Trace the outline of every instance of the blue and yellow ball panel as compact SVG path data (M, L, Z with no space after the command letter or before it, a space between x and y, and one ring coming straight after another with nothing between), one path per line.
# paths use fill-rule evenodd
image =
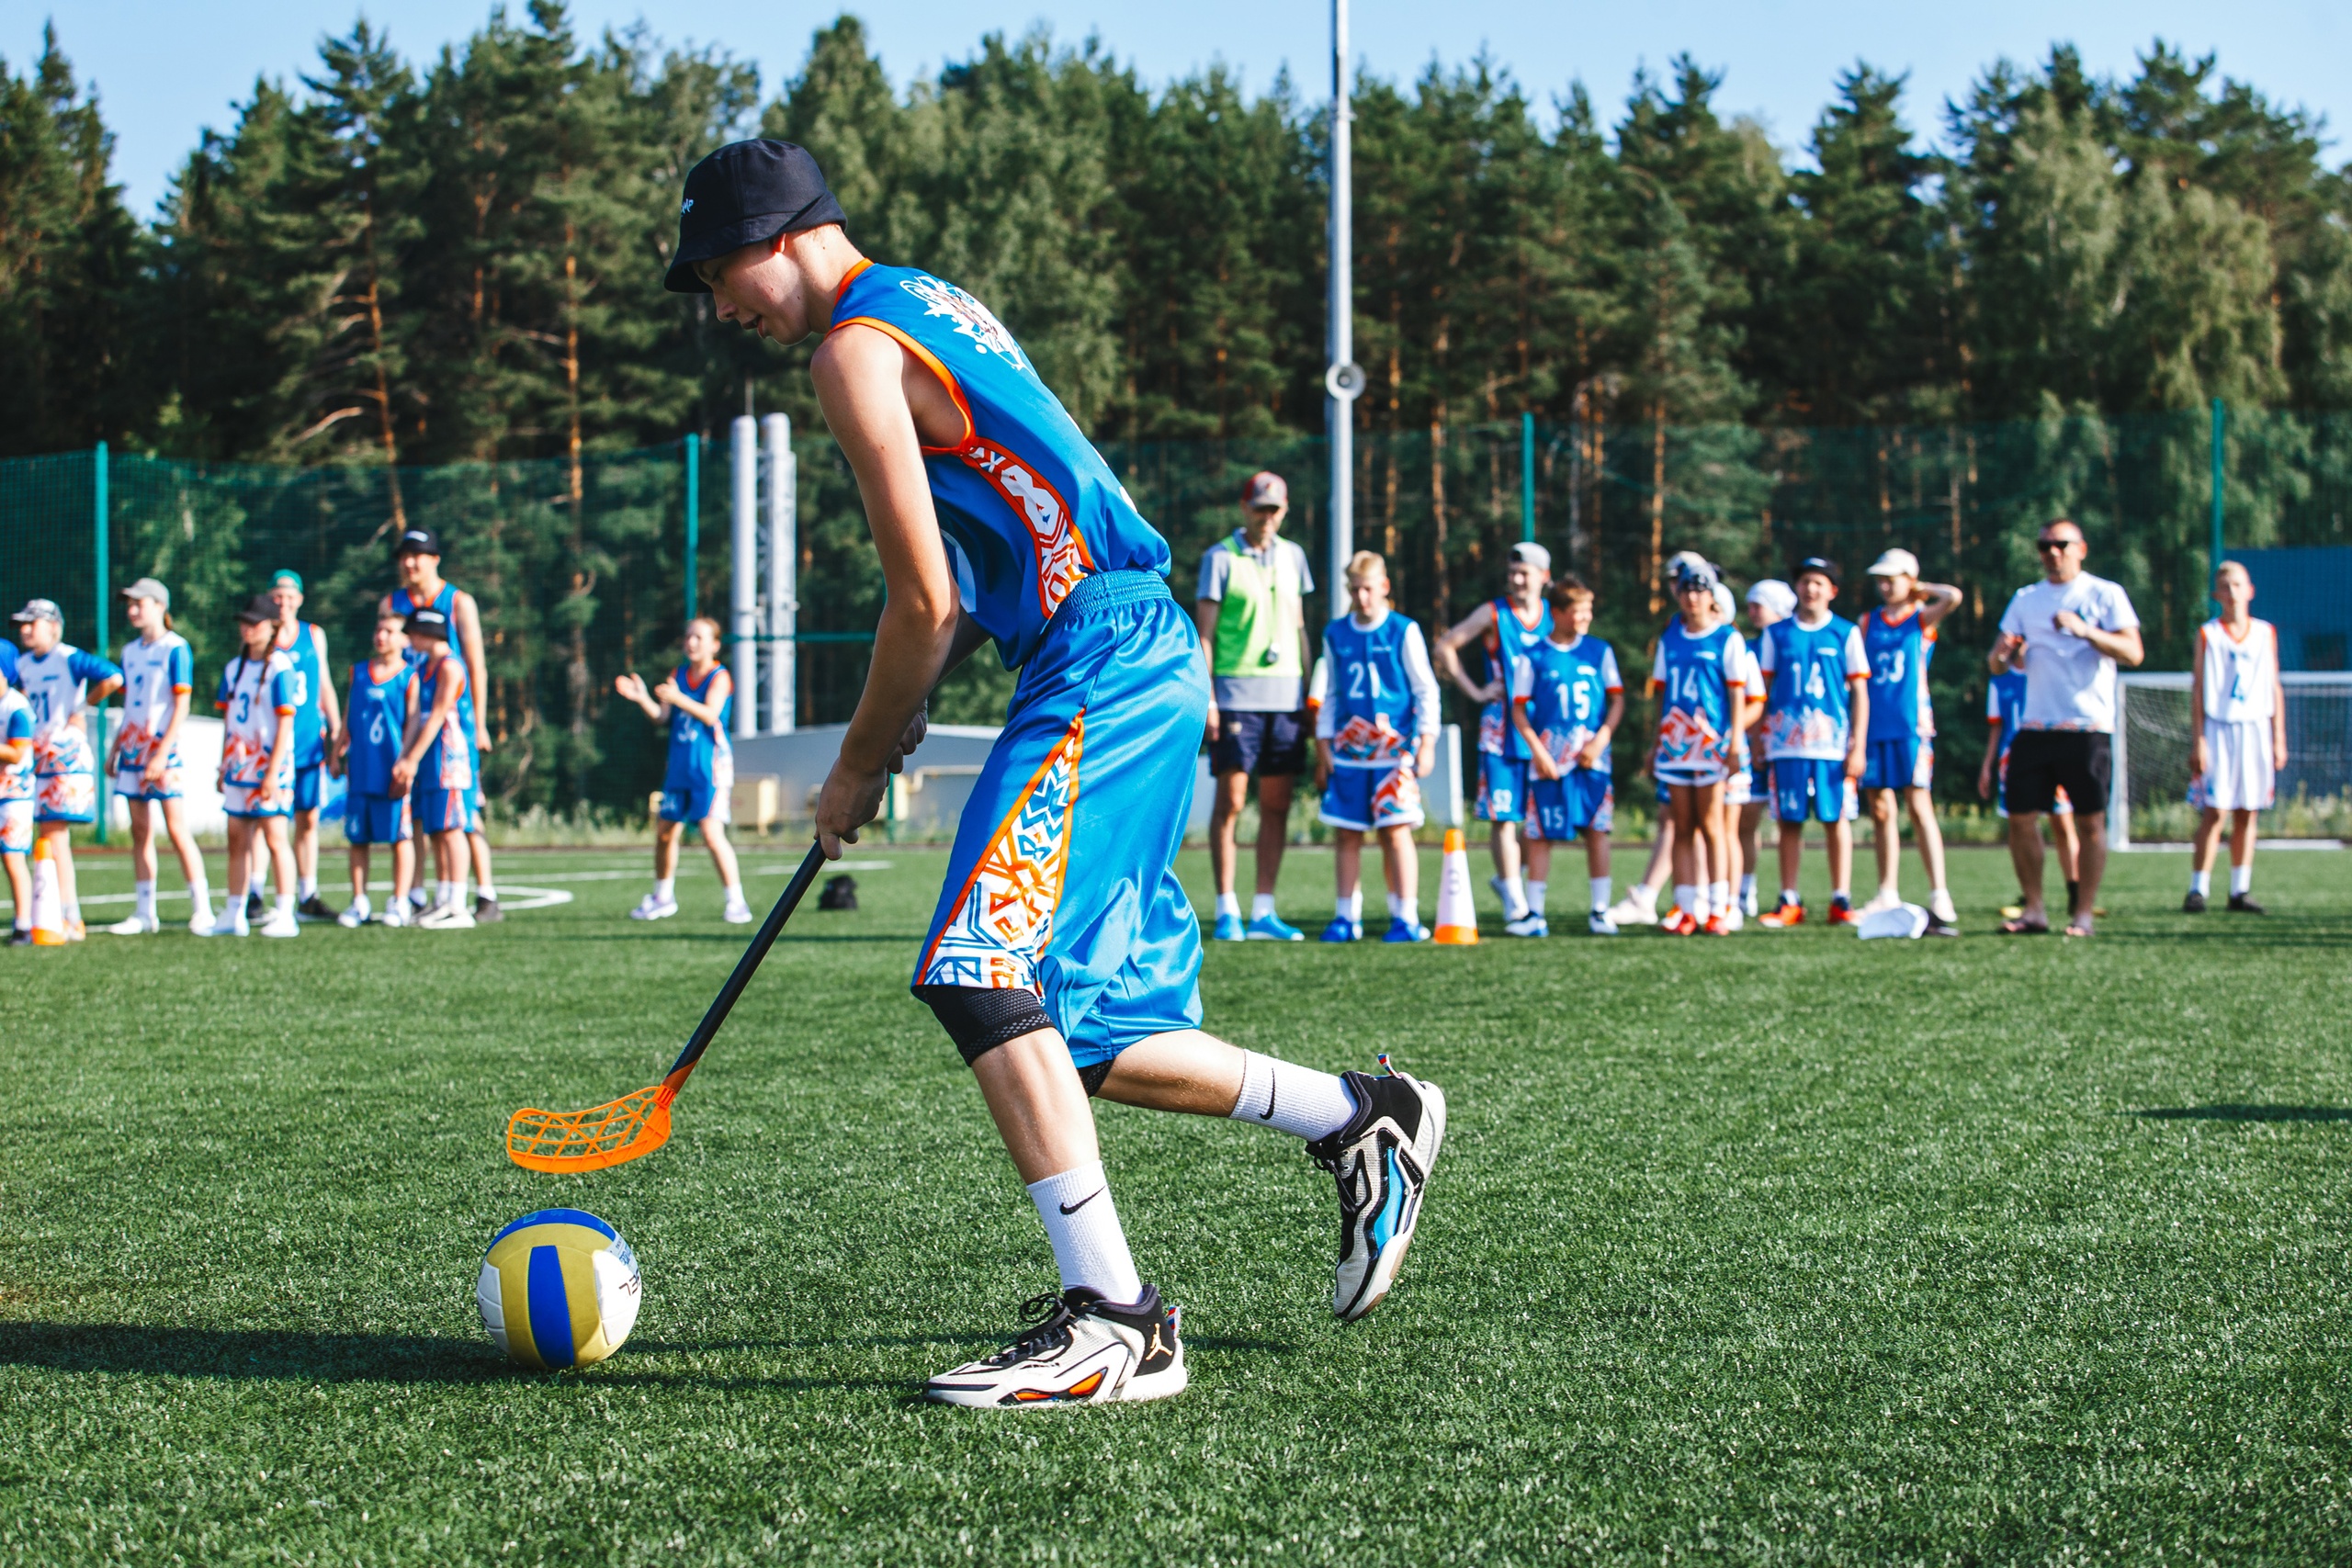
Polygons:
M477 1301L487 1333L512 1359L529 1368L556 1369L591 1365L617 1350L632 1328L641 1299L641 1277L630 1247L607 1223L581 1210L550 1209L526 1214L502 1228L486 1250L478 1280Z

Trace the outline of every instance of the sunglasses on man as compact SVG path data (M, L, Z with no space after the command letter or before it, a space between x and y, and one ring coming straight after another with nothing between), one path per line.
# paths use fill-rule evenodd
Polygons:
M2044 537L2037 540L2036 547L2039 552L2063 551L2069 547L2080 545L2083 541L2075 538L2063 537L2055 538Z

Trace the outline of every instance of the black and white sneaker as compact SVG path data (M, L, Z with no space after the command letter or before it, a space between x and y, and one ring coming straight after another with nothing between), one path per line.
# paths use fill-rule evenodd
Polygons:
M1113 1303L1085 1286L1033 1297L1021 1309L1034 1321L1004 1349L933 1377L925 1386L925 1397L935 1402L978 1408L1023 1408L1066 1404L1139 1401L1168 1397L1184 1391L1188 1379L1180 1332L1181 1308L1164 1306L1157 1288L1147 1283L1142 1298L1135 1303Z
M1446 1113L1445 1098L1435 1086L1387 1069L1379 1077L1351 1071L1342 1076L1358 1105L1355 1116L1339 1132L1306 1145L1306 1152L1337 1179L1342 1233L1333 1301L1334 1314L1345 1321L1362 1317L1380 1304L1389 1291L1415 1231L1426 1185L1442 1140Z
M496 923L503 920L504 917L496 898L476 895L473 912L476 924Z
M299 904L296 912L300 919L317 920L334 920L337 917L336 912L327 905L320 896L315 893Z

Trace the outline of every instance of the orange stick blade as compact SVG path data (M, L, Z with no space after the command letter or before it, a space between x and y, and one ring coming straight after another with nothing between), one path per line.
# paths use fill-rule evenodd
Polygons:
M671 1113L662 1085L653 1085L605 1104L577 1111L555 1112L527 1107L514 1113L507 1126L507 1151L513 1162L526 1168L553 1173L584 1172L612 1167L656 1151L671 1134Z

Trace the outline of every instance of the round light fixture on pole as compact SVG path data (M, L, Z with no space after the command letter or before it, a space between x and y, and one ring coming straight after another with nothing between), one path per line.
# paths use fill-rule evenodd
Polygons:
M1361 396L1368 383L1366 374L1361 367L1353 362L1331 365L1327 370L1325 384L1328 394L1334 399L1351 401Z

